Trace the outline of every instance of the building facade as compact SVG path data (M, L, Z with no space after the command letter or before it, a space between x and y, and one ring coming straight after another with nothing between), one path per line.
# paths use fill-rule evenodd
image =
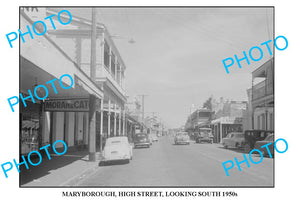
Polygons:
M92 25L91 21L72 16L71 24L60 26L59 22L66 22L71 18L65 14L60 14L60 20L57 19L59 11L39 7L37 10L20 10L20 31L26 32L28 28L32 29L35 21L42 20L46 17L52 16L53 24L58 27L52 31L51 22L47 23L47 33L40 36L36 36L32 40L29 35L25 43L20 44L20 92L24 97L28 97L25 101L26 106L20 102L20 141L23 155L46 144L51 144L57 140L64 140L68 146L68 150L88 148L90 153L90 159L94 158L95 152L103 147L103 142L106 137L121 135L125 135L126 131L125 112L125 104L126 100L124 84L124 74L126 67L106 27L102 24L96 23L95 31L95 55L91 52ZM41 101L30 95L30 91L34 91L35 87L42 84L46 86L49 93L46 99ZM60 79L64 74L68 74L73 82L66 78ZM35 91L41 96L46 92L40 89ZM59 82L70 89L59 88ZM95 63L95 70L92 70L91 63ZM53 84L56 85L57 91L52 88ZM52 81L53 83L46 83Z
M253 82L251 90L247 92L250 97L251 102L252 118L252 129L270 130L274 130L274 72L274 59L272 58L266 62L261 66L252 72L252 82ZM257 79L261 80L258 83L254 83Z

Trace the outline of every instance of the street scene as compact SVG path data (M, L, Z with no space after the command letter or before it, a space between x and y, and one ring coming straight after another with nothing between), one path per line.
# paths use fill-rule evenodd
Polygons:
M20 97L12 97L9 101L12 112L19 103L20 115L20 161L27 159L28 164L20 165L20 187L274 187L274 144L266 150L266 145L274 142L274 53L274 11L274 7L161 7L115 7L111 8L89 7L52 8L48 7L20 7L20 14L20 61ZM13 98L19 101L13 104Z
M241 165L242 171L240 172L237 167L230 171L230 178L226 176L222 164L225 161L236 157L240 160L243 160L242 152L233 149L228 151L218 144L197 144L193 142L188 146L184 145L175 145L172 137L168 136L164 136L159 139L159 142L152 145L150 149L134 149L134 157L129 164L121 164L117 163L101 167L88 177L77 182L75 186L161 186L196 187L200 186L204 187L211 186L236 186L237 182L241 186L272 186L273 180L273 159L265 158L261 164L257 165L251 165L250 169L246 165ZM258 161L259 156L254 156L253 160Z

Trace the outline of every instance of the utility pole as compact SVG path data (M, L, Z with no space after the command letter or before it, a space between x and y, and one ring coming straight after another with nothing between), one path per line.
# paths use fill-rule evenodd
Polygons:
M137 96L141 96L142 98L142 120L144 123L145 109L145 101L144 103L145 99L144 101L146 95L147 96L149 95L143 94Z
M90 67L91 71L90 76L93 82L94 80L95 82L96 74L96 8L93 7L92 10L92 18L91 35L91 63Z
M89 97L90 110L89 113L89 139L88 143L89 149L89 161L95 161L96 159L96 98L95 96L90 94ZM92 81L95 81L96 75L96 9L92 7L92 16L91 37L91 58L90 73L90 77Z

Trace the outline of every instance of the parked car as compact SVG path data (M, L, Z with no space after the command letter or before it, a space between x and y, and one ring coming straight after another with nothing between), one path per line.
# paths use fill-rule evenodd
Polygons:
M258 141L264 140L268 135L274 133L273 131L267 130L246 130L244 133L245 141L244 150L247 154L248 153L255 147L255 143Z
M149 138L151 141L152 142L158 142L158 138L157 138L156 134L149 134Z
M269 156L267 149L268 148L261 148L261 146L265 145L271 142L272 144L268 146L269 149L272 156L273 158L274 154L274 134L269 134L265 139L261 141L257 141L255 144L254 148L260 150L263 154L263 156Z
M107 138L103 152L102 159L101 161L105 162L110 161L121 160L125 160L129 162L129 160L133 158L133 156L132 145L128 142L128 138L124 136L119 136L121 137L113 137Z
M199 129L196 135L195 134L196 143L206 142L211 143L213 143L213 139L212 130L211 128L199 128Z
M179 144L185 144L189 145L190 143L190 138L187 132L178 132L175 137L174 140L174 141L176 145Z
M224 137L222 141L224 148L242 148L244 145L245 141L244 134L241 132L233 132L229 133L225 138Z
M133 141L134 145L134 148L141 147L145 147L149 148L151 144L150 141L150 140L147 134L145 133L137 133L134 137Z

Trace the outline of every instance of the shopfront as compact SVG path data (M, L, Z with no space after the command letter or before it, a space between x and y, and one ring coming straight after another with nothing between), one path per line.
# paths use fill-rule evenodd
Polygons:
M67 99L54 99L45 101L44 106L45 115L44 122L44 141L50 143L57 140L64 140L68 146L68 150L80 150L85 148L88 144L88 133L89 103L89 99L79 98Z
M22 155L26 155L31 152L31 151L36 150L40 147L41 147L42 136L41 131L41 126L42 104L38 103L27 102L27 108L20 104L20 144L21 142L20 153Z

